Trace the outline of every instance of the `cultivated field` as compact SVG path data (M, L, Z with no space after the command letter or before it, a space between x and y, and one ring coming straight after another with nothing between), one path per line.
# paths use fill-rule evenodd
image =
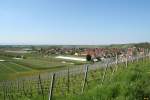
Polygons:
M13 79L17 78L21 76L30 76L36 74L47 72L50 72L64 69L68 67L71 67L77 65L81 65L87 62L77 61L73 61L62 59L58 59L54 57L56 56L50 56L46 57L38 54L31 53L25 54L20 54L26 57L22 58L16 58L17 55L18 57L18 53L9 53L1 52L0 55L0 80Z

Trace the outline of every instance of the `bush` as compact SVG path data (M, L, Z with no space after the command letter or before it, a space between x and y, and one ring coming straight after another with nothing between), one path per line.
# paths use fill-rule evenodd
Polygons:
M87 55L86 58L87 61L91 61L91 55Z

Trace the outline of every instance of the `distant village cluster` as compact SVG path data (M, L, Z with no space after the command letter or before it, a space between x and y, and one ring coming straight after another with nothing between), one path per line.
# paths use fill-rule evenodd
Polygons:
M49 55L70 55L80 57L87 57L87 61L88 59L91 60L89 59L96 61L101 61L102 59L114 57L117 55L120 57L132 56L140 54L141 55L145 54L143 53L148 51L145 50L147 49L141 48L132 47L130 48L50 48L44 49L42 48L38 49L38 52L42 54Z
M19 54L16 56L15 54L16 58L23 58L23 59L27 57L23 56L24 53L37 53L39 55L46 56L44 57L49 56L60 56L58 55L68 56L79 57L86 58L87 61L91 61L91 60L95 62L99 61L103 61L101 60L108 58L116 57L116 55L119 57L123 58L136 55L143 55L147 52L149 52L149 49L147 49L143 47L134 47L136 46L125 48L75 48L67 47L69 48L61 47L45 47L47 48L41 47L32 46L30 47L23 47L25 48L19 47L20 48L16 47L13 47L9 48L11 47L3 48L5 47L0 48L0 52L1 51L7 52L5 54L5 56L12 56L14 55L9 55L9 53L15 53ZM147 45L146 47L148 47Z

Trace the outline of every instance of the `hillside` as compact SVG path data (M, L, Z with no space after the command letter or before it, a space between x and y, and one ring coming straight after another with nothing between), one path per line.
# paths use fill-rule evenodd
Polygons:
M150 61L145 62L147 63L143 62L131 64L129 66L127 69L123 68L119 68L117 72L115 72L113 76L107 77L106 78L103 83L102 85L97 84L95 80L92 85L93 87L88 90L84 93L80 95L70 95L66 98L62 99L62 98L58 100L148 100L150 99L150 78ZM59 99L55 99L57 100ZM87 87L88 89L88 86Z
M5 98L9 98L11 100L48 100L50 90L53 91L52 94L52 99L50 100L113 100L142 100L145 98L149 98L150 94L150 67L149 69L150 63L150 58L145 58L147 59L143 59L136 61L136 60L132 63L133 62L129 62L127 65L123 63L116 65L107 67L104 69L88 70L86 66L86 70L84 69L79 69L78 74L72 73L71 74L71 70L67 72L66 71L66 76L60 73L56 74L61 76L60 77L58 76L51 78L49 73L48 77L46 74L43 76L36 76L31 78L16 80L18 81L5 81L4 83L0 82L0 99L3 100ZM51 82L55 82L53 84L53 86Z

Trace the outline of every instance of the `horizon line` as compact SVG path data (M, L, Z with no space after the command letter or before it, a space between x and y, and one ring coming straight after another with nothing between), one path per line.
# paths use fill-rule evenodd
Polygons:
M50 46L61 45L59 46L63 45L61 46L65 45L69 45L67 46L71 45L75 45L73 46L77 45L81 46L79 45L83 46L81 45L86 45L93 46L91 45L95 46L100 45L100 46L111 45L118 45L131 44L145 43L150 43L150 42L131 42L129 43L117 43L103 44L43 44L45 43L41 44L1 44L0 42L0 46L4 46L7 45L5 46L10 45L15 45L13 46L18 45L18 46L21 45L19 46L23 45L21 46L25 45L30 46L35 45L39 46L37 45L52 45Z

